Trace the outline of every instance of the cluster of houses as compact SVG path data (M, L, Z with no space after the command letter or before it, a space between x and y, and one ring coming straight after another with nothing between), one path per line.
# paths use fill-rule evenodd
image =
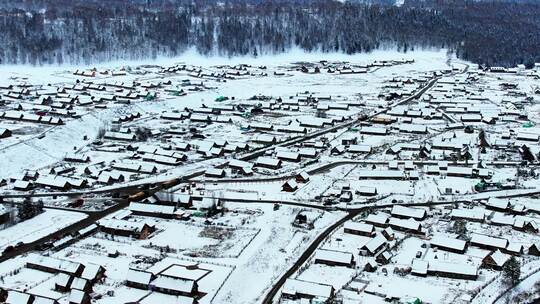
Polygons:
M144 221L131 221L124 219L104 219L97 222L100 231L104 233L116 236L128 237L141 240L146 238L153 233L156 229L155 225L149 224Z
M476 86L479 76L478 72L470 72L464 75L449 77L445 77L439 80L433 90L422 99L432 107L444 113L446 117L456 122L478 124L494 124L498 121L505 122L525 122L529 120L526 112L520 110L519 98L527 98L527 94L517 88L517 84L502 82L497 89L506 95L510 101L507 106L504 102L499 105L493 105L490 101L489 97L484 94L485 90L482 86Z
M154 100L160 92L177 96L185 95L189 91L200 91L208 88L201 83L192 83L189 79L192 75L187 78L177 82L163 79L159 81L120 81L114 77L125 76L129 73L125 70L107 71L87 70L76 70L73 75L82 77L82 79L60 85L35 85L22 81L0 86L1 103L6 109L0 112L0 120L7 120L56 125L64 124L65 119L77 118L92 108L100 109L106 108L108 103L119 103L123 104L145 100ZM130 121L137 117L126 116L118 118L115 122L120 123Z
M308 182L309 182L310 178L309 174L307 172L303 171L295 175L294 179L287 180L282 186L282 191L289 192L294 192L298 189L300 184L304 184Z
M158 173L165 166L177 166L199 158L215 158L237 153L242 153L268 145L272 145L294 136L303 136L312 128L323 128L347 121L350 117L333 115L327 118L307 117L298 118L286 124L276 124L250 121L240 128L249 136L243 141L229 141L225 139L214 139L200 131L212 123L223 123L233 125L233 117L240 118L250 111L243 105L239 106L215 103L210 106L187 108L181 112L169 112L161 113L160 118L164 121L190 121L181 128L174 125L163 128L153 128L142 134L132 128L119 126L142 117L141 112L125 113L116 119L114 128L104 133L103 138L94 142L93 149L100 152L121 153L125 156L108 164L102 161L91 159L85 155L71 154L64 158L65 163L51 169L48 175L41 171L39 180L14 180L13 190L28 191L38 188L66 191L76 189L119 183ZM95 71L90 71L97 79L87 79L78 82L72 87L64 85L60 88L52 86L35 87L27 86L21 93L21 104L41 99L43 106L54 104L57 100L61 104L81 105L82 101L90 99L93 103L110 102L136 98L147 98L140 93L154 93L159 89L167 90L175 85L170 81L141 82L99 81L100 75L108 75ZM211 178L222 178L229 174L229 168L232 175L252 176L256 168L267 170L278 170L286 163L297 163L303 161L314 161L318 154L327 147L319 142L305 142L300 145L269 151L251 162L232 160L227 168L217 167L208 169L204 176ZM320 101L328 101L332 110L335 103L330 96L300 95L287 100L270 98L263 102L252 106L251 114L263 113L268 110L274 110L274 106L291 106L292 99L302 105L313 107ZM46 113L28 114L21 111L8 111L6 116L18 119L29 119L56 124L64 122L60 120L47 120ZM165 73L186 71L190 68L183 66L173 71L161 71ZM74 75L87 76L85 71L77 71ZM84 165L83 174L77 166ZM10 131L6 130L4 136L10 136ZM286 191L293 191L295 184ZM219 101L230 99L223 96Z
M510 227L518 231L533 233L538 233L540 228L537 222L537 219L526 215L529 213L537 213L537 210L528 208L521 204L517 203L512 203L508 200L495 198L491 198L480 202L483 204L484 208L460 209L453 209L450 213L451 220L461 220L480 223L487 223L494 226L503 226Z
M202 268L197 264L185 265L172 264L157 273L131 268L126 276L125 285L131 288L150 291L152 293L164 294L175 297L177 303L196 304L200 298L206 294L199 290L199 282L204 278L211 273L211 270Z
M209 202L212 198L195 195L193 192L181 192L156 192L154 195L139 202L131 202L127 209L126 216L119 218L109 218L98 221L97 225L100 232L116 236L127 237L140 240L147 239L150 235L156 231L156 227L152 220L147 220L147 217L157 219L178 219L183 220L189 217L184 210L196 207L203 210L214 203ZM131 220L126 218L129 214L141 217L142 219Z
M428 247L436 255L438 251L452 253L465 258L456 258L462 262L450 262L443 259L426 258L420 251L412 260L407 272L413 275L423 277L428 276L445 277L455 279L474 280L478 279L481 267L500 272L512 256L519 256L525 253L524 245L510 242L504 238L475 232L471 234L469 238L453 237L436 233L430 237L426 237L426 231L422 223L428 216L427 209L408 207L400 205L394 205L388 213L382 212L369 214L362 222L354 221L345 222L342 229L345 234L361 236L367 239L359 249L358 254L369 259L359 265L355 258L357 253L326 249L316 249L312 259L312 263L335 267L356 268L360 266L365 272L373 272L381 265L389 264L396 253L392 252L397 240L394 230L425 241ZM336 291L330 283L306 281L298 278L290 278L285 282L281 295L283 299L294 300L309 300L324 303L335 297ZM523 208L510 204L508 200L494 199L483 203L487 209L500 212L514 213ZM480 264L469 263L466 254L470 246L485 250L486 254L482 258ZM487 219L482 212L482 217L464 216L460 214L465 209L454 209L451 213L452 220L468 219L474 221L483 221ZM538 227L535 221L524 222L528 228L522 231L533 233L538 233ZM540 255L540 244L533 244L526 250L529 255ZM372 293L371 289L367 288L365 293Z
M540 254L538 250L539 244L532 243L528 246L510 241L503 237L474 232L467 238L462 236L452 237L436 234L431 237L428 241L430 247L436 249L450 252L461 255L465 255L469 246L486 250L480 265L465 263L450 263L431 259L427 260L418 257L413 260L411 274L425 276L429 275L461 279L474 280L478 278L479 266L486 268L500 271L512 256L520 256L526 253L536 256ZM538 224L533 218L521 216L526 212L524 206L517 204L512 204L508 200L492 198L482 203L491 214L488 218L482 209L452 209L449 215L452 221L464 220L470 222L488 223L494 226L507 225L521 232L535 234L539 232ZM424 239L419 230L404 229L395 225L396 221L381 212L367 217L365 223L377 224L388 223L393 229L415 234ZM412 223L411 219L423 219L426 214L426 210L397 206L392 209L392 217L407 218ZM373 233L372 228L363 223L359 224L348 223L348 226L352 225L357 226L355 233L367 236ZM351 233L350 227L345 226L349 233Z
M11 110L4 112L0 112L0 119L14 121L18 122L22 122L39 123L53 125L60 125L64 124L63 118L49 115L45 115L32 113L24 111L16 110L18 111Z
M395 205L387 212L372 213L361 221L348 221L343 224L343 230L345 234L361 236L367 239L357 253L326 249L316 249L311 262L333 267L360 268L366 272L373 272L381 265L389 264L397 253L393 252L399 242L394 231L402 233L421 240L423 250L417 252L411 263L404 271L412 275L421 277L432 276L468 280L477 280L482 268L492 271L501 271L513 256L518 257L526 254L540 257L540 243L532 243L528 246L510 241L506 238L485 232L472 232L466 237L461 235L453 236L437 232L428 232L423 223L429 216L427 209ZM518 203L512 203L508 200L495 198L480 202L491 215L479 209L452 209L449 213L451 223L461 220L484 223L495 226L508 225L523 233L537 234L540 228L533 218L522 216L527 212L526 208ZM325 303L336 296L336 289L322 281L315 282L289 278L282 289L282 298L292 300L308 300ZM473 255L482 258L475 263L466 255L470 247L477 248ZM445 252L454 255L452 261L442 258L437 259L437 255L446 256ZM356 255L367 257L366 261L360 263L355 259ZM364 292L379 294L367 287ZM425 250L431 250L429 259ZM443 215L444 222L449 220Z
M54 292L49 296L42 293L38 294L34 294L30 292L13 289L4 290L0 294L5 297L2 302L13 304L36 304L40 303L55 304L59 303L56 294L58 293L67 294L69 304L90 304L94 284L99 283L105 278L105 268L96 264L84 264L67 260L35 254L33 254L28 257L25 267L37 271L49 273L55 276Z
M505 264L509 261L512 256L519 256L525 253L523 245L510 242L505 238L476 233L472 233L470 240L454 238L438 235L433 236L429 242L431 248L451 252L460 255L466 254L467 248L471 246L488 251L483 257L480 265L476 265L463 262L459 263L451 263L429 259L431 260L413 259L411 272L413 275L424 276L431 275L457 279L476 280L479 274L479 266L498 271L502 270ZM537 245L533 243L527 252L532 255L538 255Z

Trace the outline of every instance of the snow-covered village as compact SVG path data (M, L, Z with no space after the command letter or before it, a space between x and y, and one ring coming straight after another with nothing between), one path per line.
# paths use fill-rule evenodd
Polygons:
M102 304L347 303L527 303L540 297L540 113L540 67L483 67L441 52L422 51L403 53L384 51L354 56L311 55L257 58L165 60L146 64L131 63L57 67L1 67L0 98L0 225L0 303L21 304Z

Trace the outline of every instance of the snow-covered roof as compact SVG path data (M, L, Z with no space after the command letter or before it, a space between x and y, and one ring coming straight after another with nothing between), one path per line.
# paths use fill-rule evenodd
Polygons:
M287 279L283 287L283 293L291 295L301 294L327 299L331 297L333 293L333 288L329 285L325 285L317 283L292 279Z
M161 274L171 277L179 278L181 279L197 281L207 275L210 271L206 269L196 268L189 268L185 266L181 265L172 265L172 266L163 271Z
M137 150L137 152L141 153L145 153L154 154L158 149L159 148L151 145L140 145Z
M139 203L132 202L129 206L129 210L133 212L153 213L158 214L167 214L171 215L174 214L175 208L174 206L168 206L151 204Z
M426 211L425 209L413 208L408 207L399 205L395 205L392 209L391 214L394 216L398 216L410 218L421 219L425 217L426 215Z
M52 304L59 303L56 300L48 298L41 296L36 295L32 304Z
M30 303L30 299L31 297L29 294L13 290L8 291L8 297L6 303L13 304L25 304Z
M298 148L298 152L301 156L308 157L315 157L317 154L317 150L313 148L300 148L299 150Z
M347 150L347 152L354 153L367 153L371 152L371 146L367 145L350 145Z
M445 273L450 274L457 274L475 276L478 274L478 268L472 265L459 263L449 262L445 262L434 260L430 260L428 264L428 271L433 272Z
M119 170L128 171L139 171L141 166L140 164L128 163L116 163L112 165L112 167Z
M508 240L501 238L491 237L491 236L475 233L473 233L471 239L471 243L487 246L497 248L504 249L506 248L508 244Z
M490 256L492 260L495 264L497 266L502 266L510 259L510 255L502 253L500 250L495 250Z
M258 157L256 161L256 164L260 165L277 166L275 167L279 166L280 162L280 160L279 159L264 157Z
M190 293L195 287L195 282L191 280L187 280L163 275L159 275L156 279L151 282L151 285L159 288L177 291L181 292Z
M346 229L363 232L369 233L373 232L374 228L373 225L365 223L356 222L350 221L349 221L344 224L344 229Z
M134 141L136 139L136 135L135 134L127 133L115 132L109 131L105 133L104 137L106 138L118 140Z
M540 136L540 135L531 133L527 133L519 132L516 137L519 140L527 140L538 141Z
M451 175L468 176L472 176L473 172L473 170L472 168L464 167L453 166L449 166L447 169L447 175Z
M353 260L353 256L352 253L348 252L344 252L332 250L318 249L315 253L315 260L319 260L326 261L348 264Z
M284 126L279 126L277 127L277 131L284 132L303 133L304 133L308 130L306 128L301 126L295 125L286 125Z
M152 161L158 163L169 165L178 165L181 161L180 159L176 157L172 157L161 155L151 155L147 154L142 157L144 161ZM144 168L141 168L141 172L142 171L150 172L154 170L151 168L143 170L142 169ZM177 156L181 157L183 156L179 155Z
M387 240L386 239L383 235L379 234L377 234L374 238L370 239L362 248L366 248L369 252L374 253L385 244Z
M220 176L224 174L225 172L225 170L223 169L213 168L209 168L205 170L205 175L210 176Z
M145 285L149 284L152 278L152 273L144 271L133 269L129 269L126 278L127 281L131 282Z
M405 177L405 176L404 172L396 170L358 170L357 176L358 175L360 179L378 178L389 179L401 179Z
M382 135L386 135L388 131L387 130L386 128L382 127L363 127L360 129L360 133L365 134L371 134Z
M159 201L168 202L180 203L185 204L189 203L192 197L188 194L179 193L163 192L156 192L154 195Z
M522 244L511 242L513 243L509 243L506 249L506 251L513 253L521 253L523 250L524 246Z
M276 157L280 159L291 160L296 160L300 158L300 155L296 152L284 151L280 151L276 153Z
M69 185L69 183L67 179L61 177L45 176L40 176L36 181L37 184L59 188L63 188Z
M193 304L198 303L195 298L193 298L185 296L175 296L161 293L153 292L141 299L136 303L141 304L148 304L163 303L186 304Z
M307 181L308 180L310 179L310 175L305 171L303 171L299 173L296 175L302 178Z
M407 219L403 219L395 218L391 217L393 218L390 218L389 223L392 227L393 226L410 230L414 230L419 231L421 228L421 224L413 219L411 218Z
M146 224L145 222L134 222L125 220L111 219L106 219L98 221L98 225L103 227L116 230L125 231L139 232L143 229Z
M505 225L514 225L515 221L515 220L514 216L508 215L498 212L494 212L493 216L492 216L490 221L492 224Z
M230 160L228 164L230 167L241 168L252 168L253 166L253 164L249 162L233 159L231 160Z
M58 270L59 272L63 272L73 274L75 274L81 265L80 263L55 258L36 254L33 254L29 256L27 264L37 265L38 266Z
M96 264L92 264L90 262L89 264L85 264L85 268L80 277L88 280L94 280L97 276L102 266Z
M376 214L369 214L367 218L366 217L366 222L378 224L380 224L382 225L387 223L389 217L390 217L389 215L385 213L380 212Z
M426 275L428 270L428 262L423 260L417 259L413 259L412 264L412 270L411 270L413 274Z
M483 211L476 209L471 209L473 210L467 209L453 209L451 212L451 216L453 217L467 219L484 221L485 215Z
M509 199L502 199L494 197L490 197L487 202L486 205L487 206L499 209L505 209L509 208L510 204L508 200Z
M465 241L453 238L451 238L441 235L436 235L429 241L431 242L432 246L436 246L446 248L462 251L465 249L466 243Z
M25 181L21 180L17 180L13 183L13 187L15 187L17 189L26 189L30 186L30 182Z
M427 133L427 126L423 125L404 124L400 124L399 126L399 130L400 132L413 133Z
M99 227L95 224L93 224L80 230L77 232L81 235L83 235L93 230L98 228Z
M71 287L73 289L85 290L86 286L89 284L88 280L87 280L83 278L75 277L72 282Z
M55 279L55 284L56 284L63 287L69 287L71 276L65 273L61 273L57 275Z
M72 289L69 296L69 303L74 303L76 304L83 303L83 301L86 295L87 294L83 291L75 289Z
M293 189L297 189L298 188L298 184L295 179L291 179L287 181L286 181L283 186L287 185L291 188Z

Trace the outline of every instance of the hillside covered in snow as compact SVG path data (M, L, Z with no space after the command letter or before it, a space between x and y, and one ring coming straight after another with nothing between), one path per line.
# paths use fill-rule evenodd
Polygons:
M380 49L398 50L404 53L417 49L449 49L462 59L490 66L514 66L518 64L532 65L540 60L537 50L540 43L540 4L528 1L439 1L425 0L389 1L385 0L353 1L302 0L284 1L235 0L222 2L173 0L163 1L99 1L63 1L38 0L34 1L8 1L0 4L0 44L0 64L85 64L115 60L127 60L150 59L162 56L176 57L193 48L202 55L222 55L227 56L273 54L286 52L293 48L300 48L306 51L339 52L350 54L371 52Z

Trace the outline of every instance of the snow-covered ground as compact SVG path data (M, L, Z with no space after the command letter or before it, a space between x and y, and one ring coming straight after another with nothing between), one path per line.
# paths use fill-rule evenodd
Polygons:
M536 72L491 73L437 51L417 51L404 54L389 51L358 55L302 53L297 51L279 56L254 58L201 58L188 53L184 57L146 62L117 62L92 66L0 67L0 131L8 129L11 136L0 139L0 158L8 160L0 172L0 190L7 203L37 194L50 194L42 198L45 205L67 210L47 209L43 214L0 231L0 247L31 242L84 218L86 214L69 210L96 212L116 203L116 192L129 186L128 194L135 194L134 186L148 186L140 202L97 221L100 228L66 246L37 254L50 257L49 263L67 266L80 262L88 269L101 264L107 276L93 282L92 303L181 303L187 299L158 284L164 280L197 282L197 291L179 293L204 303L260 303L323 231L331 233L289 279L332 287L336 297L347 303L380 303L393 300L435 303L484 303L495 300L503 292L501 267L490 269L488 256L500 261L513 253L521 264L522 282L507 294L516 296L535 286L539 259L528 249L539 242L538 162L540 121ZM22 255L0 264L0 286L56 299L62 304L68 303L70 293L54 285L65 276L31 266L37 255ZM372 218L384 218L369 234L353 235L342 226L332 231L325 230L348 214L356 215L353 221L369 225ZM321 253L337 257L353 257L354 263L348 267L322 264L316 257ZM504 246L482 248L470 240L484 234L508 241ZM154 195L155 184L193 174L197 177ZM438 237L452 244L467 244L460 252L449 252L431 245ZM132 286L132 269L145 273L149 286ZM284 303L302 303L283 288L273 298ZM177 195L191 199L193 206L166 201ZM417 205L402 215L391 207L400 204ZM64 125L44 123L49 117L62 118ZM383 245L374 252L368 251L383 238ZM131 229L132 236L122 236L122 229ZM78 192L66 198L61 192Z

